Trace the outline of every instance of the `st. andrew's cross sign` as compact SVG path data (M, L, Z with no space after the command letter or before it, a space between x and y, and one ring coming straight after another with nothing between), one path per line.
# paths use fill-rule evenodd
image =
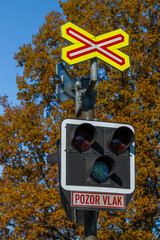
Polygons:
M126 69L130 66L129 56L118 50L119 49L128 45L129 43L129 35L121 29L116 30L96 37L93 35L82 29L70 22L69 22L61 26L61 36L73 44L69 46L62 48L62 52L61 57L64 61L70 65L72 65L86 60L91 59L96 57L100 59L114 67L122 71Z

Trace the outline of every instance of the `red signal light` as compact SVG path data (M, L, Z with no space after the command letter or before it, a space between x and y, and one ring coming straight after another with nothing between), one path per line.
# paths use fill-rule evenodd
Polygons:
M87 133L89 132L80 131L82 132L77 133L74 137L73 142L72 140L72 145L78 150L83 150L87 149L90 145L91 141L91 136Z
M130 146L134 139L134 135L131 129L127 127L121 127L117 129L114 133L111 141L109 145L109 147L113 152L117 153L121 153L123 152Z
M79 151L83 151L87 150L90 146L95 140L96 135L96 131L94 127L90 124L86 123L79 125L76 129L74 133L74 138L73 136L72 144L75 149Z

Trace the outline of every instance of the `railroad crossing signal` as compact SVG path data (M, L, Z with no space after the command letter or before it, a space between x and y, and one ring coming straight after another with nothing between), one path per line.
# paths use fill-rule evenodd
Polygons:
M132 126L127 124L112 123L72 119L67 119L62 122L61 129L61 188L71 193L71 206L77 208L108 209L125 209L135 189L135 166L134 143L134 130Z
M135 189L135 165L134 142L134 130L132 126L124 124L99 122L95 121L71 119L67 119L62 122L61 129L61 141L57 141L57 153L47 155L47 162L51 164L58 162L59 168L61 200L67 215L71 222L76 222L80 224L84 224L86 240L90 236L96 239L97 233L97 210L121 210L126 208L132 196ZM90 78L83 78L75 83L74 82L62 63L58 63L56 71L61 83L56 86L56 93L61 101L67 101L75 98L76 116L82 115L82 118L93 120L94 115L94 95L92 92L98 79L97 72L97 58L98 58L122 71L130 67L129 57L125 54L117 50L129 44L129 36L121 29L116 30L96 37L73 24L69 22L61 27L61 36L73 44L62 49L62 54L61 58L67 63L71 65L90 59L91 59L91 74Z
M122 71L126 69L130 66L129 56L118 50L120 48L127 46L129 43L129 35L121 29L116 30L96 37L93 35L75 25L69 22L61 26L61 36L69 41L73 44L62 49L62 53L61 57L67 64L71 65L90 59L97 57L98 58L109 64Z

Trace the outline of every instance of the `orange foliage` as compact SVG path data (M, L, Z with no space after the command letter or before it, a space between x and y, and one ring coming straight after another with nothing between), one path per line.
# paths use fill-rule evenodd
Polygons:
M12 106L7 103L6 97L0 97L0 103L4 109L4 114L0 116L0 162L3 166L3 173L0 180L0 229L1 239L78 239L79 236L83 236L83 227L79 225L68 222L60 200L58 184L59 180L57 165L51 167L46 164L46 154L56 151L56 142L60 137L60 122L65 118L75 118L74 101L60 103L55 93L56 85L58 81L55 75L55 66L60 60L61 48L67 45L60 36L60 26L66 22L70 21L96 36L116 29L121 28L130 35L130 45L122 51L130 56L131 67L123 72L117 70L98 60L98 68L99 80L96 88L98 93L95 108L95 117L101 121L111 121L132 124L136 131L136 191L125 212L100 212L98 224L98 239L136 240L145 239L143 240L158 239L159 235L159 192L158 183L159 177L159 158L160 146L158 138L160 125L159 118L160 101L158 63L158 1L148 0L115 1L111 0L69 0L64 3L60 0L64 15L53 11L46 16L46 21L33 38L32 43L20 47L19 51L15 56L19 66L24 68L23 75L17 77L18 97L21 101L20 106ZM74 80L89 74L89 61L70 67L66 66Z

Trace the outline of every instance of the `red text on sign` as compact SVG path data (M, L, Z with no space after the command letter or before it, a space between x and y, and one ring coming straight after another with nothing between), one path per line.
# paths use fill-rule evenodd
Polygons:
M76 192L72 192L72 206L76 206L99 207L106 208L104 207L113 208L125 208L125 195L121 194L115 194L97 193L88 193Z

